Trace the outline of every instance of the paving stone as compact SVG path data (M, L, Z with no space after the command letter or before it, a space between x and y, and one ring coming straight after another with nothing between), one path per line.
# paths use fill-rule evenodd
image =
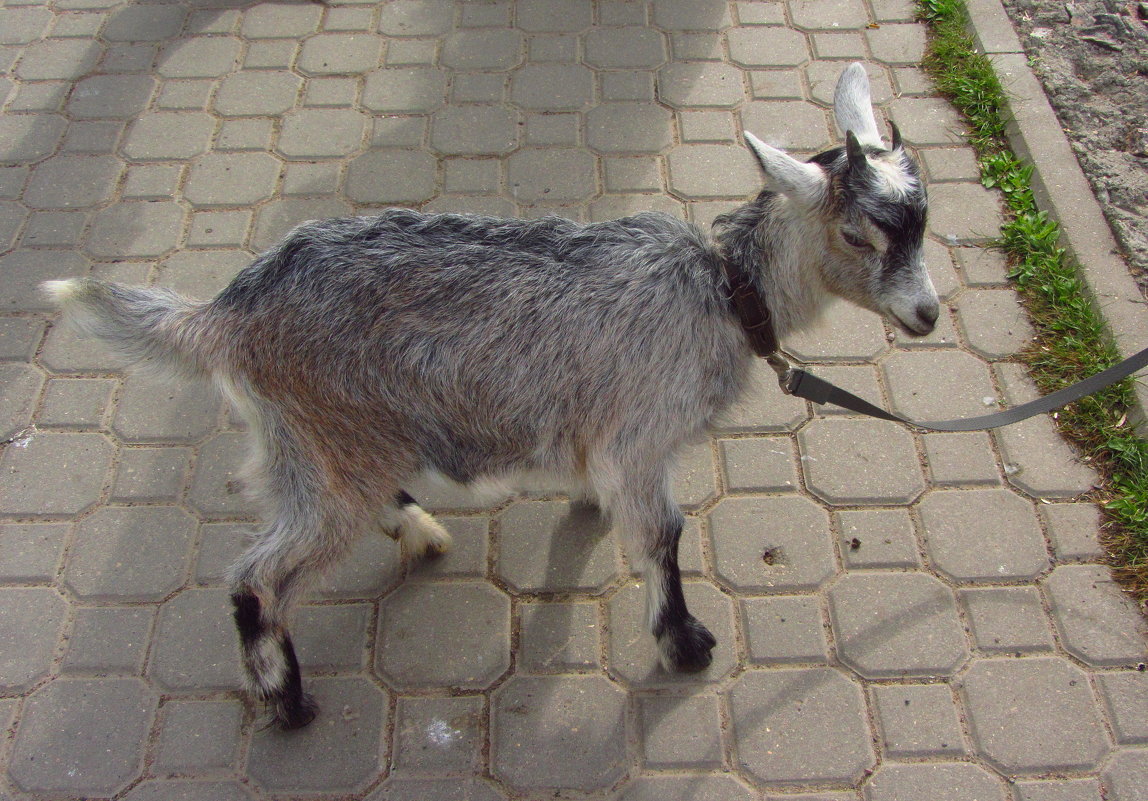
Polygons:
M444 160L444 189L449 192L486 194L498 192L499 188L500 164L498 160L490 159L453 158Z
M838 580L828 591L830 615L835 634L837 654L842 661L866 678L951 676L968 659L968 649L952 592L936 578L923 573L898 573L852 573Z
M1099 781L1093 778L1086 779L1055 779L1047 781L1026 781L1013 783L1018 801L1101 801L1101 791Z
M88 207L102 203L110 198L123 167L122 162L111 156L62 155L42 163L34 169L23 196L24 203L30 208L63 209Z
M101 54L101 48L88 41L80 39L46 39L31 44L24 48L19 63L14 72L19 79L35 81L50 80L76 80L87 74L95 65Z
M11 364L0 364L0 441L6 441L16 436L28 426L44 384L44 376L37 368L29 364L15 363Z
M792 440L788 437L719 440L720 456L727 490L755 492L790 492L800 490L800 485L795 467L795 457Z
M686 61L707 60L722 61L724 57L721 34L716 33L675 33L671 35L671 47L673 59L679 61Z
M731 19L726 6L722 4L712 5L692 3L687 0L657 0L652 5L653 16L652 20L657 26L667 30L719 30L731 26Z
M273 200L260 207L251 241L251 248L261 252L273 246L294 227L306 221L351 216L352 206L340 197L316 197L311 198L290 198ZM370 175L363 164L356 169L356 193L363 191L365 196L370 197ZM389 162L389 157L374 160L385 164ZM396 170L395 181L401 178L401 170ZM392 190L397 194L402 194L402 190Z
M390 150L375 150L353 159L348 168L346 190L347 197L354 202L382 205L419 203L435 195L435 158L422 151Z
M65 117L55 114L8 114L0 119L0 162L17 163L32 163L53 152L63 137L68 125Z
M157 699L141 680L132 678L105 678L101 679L58 679L39 689L27 699L11 753L8 775L23 791L35 794L109 796L126 787L139 772L144 742L156 709Z
M914 145L948 145L965 144L965 128L954 108L942 99L933 97L927 98L902 97L891 103L888 107L889 116L898 127L907 143ZM930 212L934 210L934 204L930 202Z
M750 662L759 665L779 663L803 663L826 664L828 656L828 648L818 598L815 594L799 596L774 596L762 598L747 598L741 601L744 617L744 628Z
M925 489L911 434L903 428L872 420L830 418L815 420L798 434L801 463L807 486L813 494L833 504L883 505L910 503Z
M583 38L583 60L587 65L601 69L649 69L658 67L666 61L666 50L664 36L657 31L646 27L596 28L589 31Z
M832 319L823 322L810 329L787 338L786 351L802 362L848 362L871 361L889 348L881 318L868 311L849 304L838 303L832 310Z
M161 200L175 196L182 173L182 164L149 164L147 165L130 165L121 188L121 197L125 199ZM79 230L75 239L79 241Z
M521 62L523 42L521 34L512 30L462 30L450 33L443 42L440 59L443 66L459 71L500 70L508 70Z
M504 801L507 797L501 790L497 790L485 781L476 779L461 780L457 778L445 779L408 779L397 776L382 785L367 797L365 801Z
M54 581L64 549L65 540L70 528L70 524L40 523L0 523L0 581L22 584L29 583L48 583Z
M736 141L737 137L734 133L734 120L731 114L721 111L690 111L679 112L677 116L681 138L683 142L723 142Z
M663 188L658 159L649 157L616 157L603 159L604 171L604 187L607 192L660 192Z
M736 498L724 500L708 515L716 577L738 592L789 592L814 590L835 571L835 562L826 513L808 499L800 497L779 497L775 498Z
M1061 635L1065 649L1087 664L1101 666L1126 665L1144 661L1147 653L1144 637L1148 630L1133 601L1123 594L1105 565L1061 565L1045 581L1051 603L1053 619Z
M741 768L760 781L784 785L830 782L851 784L875 764L860 688L835 670L827 668L748 671L735 681L730 692L731 714Z
M244 12L241 30L244 38L251 39L290 37L300 38L316 30L322 15L323 8L302 5L262 5L249 8Z
M214 426L220 404L219 394L211 384L200 380L156 378L133 372L124 381L124 386L112 423L112 430L124 441L130 443L177 443L192 442L203 438Z
M448 552L433 559L421 560L410 565L409 580L426 579L449 576L484 578L487 573L489 544L488 533L490 522L487 518L468 517L462 518L436 517L453 537L452 547Z
M949 181L971 181L979 178L979 169L974 152L968 147L947 147L945 148L923 148L918 151L929 178L929 183Z
M25 208L13 202L0 202L0 250L7 251L15 241L17 234L29 213Z
M1080 503L1060 503L1062 504L1041 505L1039 511L1044 522L1057 561L1085 560L1090 561L1103 559L1105 553L1099 542L1099 534L1102 521L1099 510L1094 504Z
M239 684L239 656L238 639L232 626L232 607L227 590L219 589L188 589L161 605L148 668L149 677L159 686L168 690L183 690L199 692L236 689Z
M482 690L500 676L510 664L510 602L504 594L484 583L468 581L445 583L413 583L402 586L386 600L381 610L376 662L376 669L399 689L449 686ZM428 610L435 616L433 626L425 624Z
M164 47L158 60L157 73L166 78L211 78L224 75L232 71L237 65L241 49L241 41L232 37L196 37L188 39L177 40Z
M183 208L174 201L125 201L102 209L94 215L86 249L93 256L110 260L128 258L154 258L162 255L173 248L181 236L185 217Z
M359 91L358 79L350 77L316 77L308 80L306 91L304 95L304 106L311 107L349 108L357 105L356 99ZM347 9L358 11L365 9Z
M513 198L520 203L576 201L587 200L597 192L596 167L594 157L588 153L575 148L522 149L511 155L507 161L508 187Z
M999 485L1001 480L989 436L984 432L946 432L925 434L922 438L924 443L929 471L933 484L942 487Z
M936 801L962 801L967 798L979 801L1004 801L1008 798L1001 779L980 766L966 763L902 764L885 763L875 773L865 788L865 801L914 801L926 798Z
M366 128L367 116L362 112L352 109L303 109L284 114L276 151L289 158L317 158L347 156L361 148Z
M125 801L251 801L255 798L242 783L230 781L223 782L215 781L188 781L148 780L136 786L129 794L124 797Z
M74 119L114 119L123 120L132 119L147 107L156 83L151 75L98 75L86 78L78 82L67 104L67 110Z
M0 616L0 691L9 693L25 691L46 674L50 668L62 626L68 613L68 605L52 588L0 588L0 599L4 614Z
M437 112L432 119L430 143L434 150L444 155L498 155L510 151L516 144L518 135L517 116L512 110L496 106L475 105L448 108ZM433 180L433 170L429 177Z
M683 587L689 612L705 625L718 641L712 653L713 662L708 668L698 673L668 672L660 666L655 639L647 629L645 608L646 590L639 582L627 582L611 599L608 606L609 624L608 658L610 671L632 686L645 688L660 687L698 687L723 680L737 665L737 652L731 599L708 581L685 581Z
M559 677L513 677L493 693L491 708L491 770L494 776L513 787L522 789L555 788L586 790L609 787L626 772L625 730L626 694L602 676L563 676Z
M603 101L655 101L655 73L647 71L625 71L623 72L601 72L597 74L600 90L600 96Z
M62 152L92 154L100 155L113 151L124 130L126 123L118 119L78 119L70 125L61 148Z
M884 24L877 28L864 31L871 52L876 60L893 65L918 65L923 58L926 40L926 28L919 24Z
M298 162L285 165L281 194L285 195L333 195L339 191L341 184L341 163L335 162L312 163L308 162ZM237 223L241 235L231 244L242 244L242 229Z
M279 162L270 155L263 153L209 153L198 160L191 168L184 190L184 197L195 206L242 206L254 204L271 196L280 170Z
M1064 660L1057 658L981 660L974 662L963 678L963 691L975 747L991 764L1006 774L1030 774L1061 770L1090 770L1107 753L1108 747L1085 674Z
M642 776L631 782L617 799L621 801L753 801L758 798L757 794L730 776L710 774L693 774L689 775Z
M657 72L657 96L660 101L674 108L717 108L732 109L744 102L744 84L742 71L732 66L716 62L699 63L683 62L669 64Z
M808 30L831 29L831 30L864 28L870 21L865 7L860 0L790 0L789 5L790 15L795 27Z
M1003 221L997 196L977 183L943 183L930 188L930 209L929 220L930 230L952 243L968 244L987 243L998 238Z
M105 601L159 601L183 584L187 557L196 529L195 520L177 507L138 507L134 508L103 508L84 520L77 528L64 575L67 586L80 598Z
M578 32L590 27L593 21L593 10L590 0L573 0L569 2L565 0L520 0L515 6L515 18L517 27L530 32Z
M731 61L745 67L765 67L798 66L809 60L810 55L806 38L801 32L782 27L752 28L736 28L729 30L726 35Z
M1102 782L1107 793L1106 797L1112 801L1134 801L1139 798L1143 798L1148 789L1148 750L1136 750L1127 749L1118 752L1102 773Z
M1116 742L1122 745L1148 743L1148 719L1140 713L1148 704L1148 672L1138 671L1107 672L1096 675L1096 684L1100 688L1112 726Z
M142 42L163 41L176 36L180 31L188 10L180 6L144 5L137 8L124 8L112 13L102 31L102 37L110 42Z
M253 528L252 524L221 523L205 523L201 525L196 557L195 581L202 585L221 585L226 583L226 571L248 546Z
M751 367L746 390L741 400L733 406L713 429L720 433L782 432L796 429L808 417L805 402L780 392L775 374L763 360L756 360Z
M566 672L598 668L598 642L600 633L597 606L586 602L537 602L537 604L523 604L518 607L521 618L519 641L518 671L547 673L552 672Z
M292 626L292 635L301 668L305 671L358 671L364 668L368 655L366 645L374 608L368 604L339 604L335 605L307 605L299 608Z
M906 509L873 510L848 510L837 513L840 535L840 549L847 569L877 568L915 568L919 566L920 560L912 522Z
M1004 286L1008 284L1007 274L1009 270L1005 256L998 251L983 247L963 247L955 249L957 260L961 267L966 281L970 287L990 286Z
M1030 503L1004 489L986 490L937 490L927 495L918 507L924 528L924 541L931 560L939 571L957 581L990 582L1012 579L1033 579L1050 566L1047 550ZM985 520L994 521L990 531L985 530Z
M365 678L318 678L308 683L308 691L313 694L321 710L319 716L305 729L285 733L273 728L263 728L253 736L248 761L248 775L270 794L285 791L293 793L304 792L345 793L363 788L381 772L380 755L389 714L387 692Z
M974 351L986 358L993 359L1002 358L1013 354L1030 344L1033 338L1033 330L1018 296L1011 290L992 290L986 289L965 291L958 300L958 316L966 340Z
M750 81L750 92L753 99L766 100L802 99L804 95L803 83L798 70L791 69L754 70L749 73Z
M387 46L385 61L386 66L401 66L430 65L438 63L439 39L422 39L420 40L390 40Z
M300 77L286 72L246 70L229 75L222 80L213 100L215 111L227 116L257 116L282 114L295 106L302 81ZM273 9L288 8L293 6L268 6ZM251 11L257 11L264 7L256 7Z
M446 76L443 71L427 66L402 67L376 71L367 75L361 103L365 108L378 112L411 113L424 113L434 111L442 106L446 95Z
M607 221L645 212L657 212L684 219L685 213L681 202L666 197L634 194L624 195L605 195L589 205L589 221Z
M72 631L67 641L67 651L61 667L64 673L95 673L101 675L118 672L139 675L145 657L154 614L154 606L132 606L128 607L89 607L76 609Z
M0 362L24 362L32 359L44 334L45 324L43 320L28 318L8 318L0 317ZM1 383L8 385L7 379Z
M101 72L114 74L131 73L145 73L150 72L157 56L159 45L155 43L147 42L143 43L113 43L107 47L97 69Z
M208 251L179 250L162 262L156 276L156 283L181 295L196 300L210 300L229 284L239 271L251 262L249 251L239 249L217 250ZM212 423L219 404L219 394L206 382L151 381L144 387L135 388L137 403L139 394L159 396L158 403L167 404L164 392L174 390L185 397L180 410L192 418L182 425L173 425L167 430L179 432L175 436L191 437L194 431L204 432ZM145 419L125 421L125 426L147 427L156 424ZM148 413L137 408L132 413ZM156 433L142 436L165 436Z
M882 368L890 391L892 411L910 419L929 420L976 416L995 410L997 395L986 365L968 353L949 350L932 351L895 352L882 362Z
M967 613L976 646L982 651L1019 654L1024 652L1053 650L1054 644L1042 606L1039 593L1035 587L998 587L961 590L959 594Z
M80 244L88 217L85 212L57 211L34 211L27 215L27 224L20 236L20 245L31 246L75 247Z
M751 156L744 148L734 145L704 144L691 144L674 147L667 156L670 189L684 199L737 196L745 197L760 190L760 178ZM715 176L720 176L720 180L715 182Z
M512 590L562 592L574 591L600 592L610 584L618 572L618 544L607 522L593 506L547 501L521 501L502 514L495 570Z
M894 759L964 754L966 750L956 708L948 684L925 685L874 685L872 691L885 755Z
M646 768L672 768L719 769L722 765L721 727L719 701L715 694L707 693L687 696L656 696L641 698L639 702L639 718L642 735L642 752Z
M314 594L317 599L359 599L372 601L386 594L400 583L402 575L402 563L399 544L385 536L361 536L350 546L349 553L323 575L318 582Z
M593 101L593 73L584 66L571 64L527 64L514 72L511 81L511 101L523 109L553 111L583 109Z
M527 41L528 47L527 61L531 63L554 62L570 63L578 60L580 38L571 34L559 34L557 35L538 35L529 37Z
M85 337L68 326L56 326L48 332L38 357L40 364L50 372L55 374L99 372L104 373L115 373L121 370L123 362L108 351L106 347L93 338ZM53 272L44 278L58 277L58 273ZM0 259L0 270L4 269L5 265L4 261ZM50 251L42 251L36 254L42 256ZM88 272L86 267L81 274Z
M480 696L447 698L399 698L396 710L395 740L392 769L406 774L423 773L446 775L470 776L481 771L483 743L486 729L484 707L484 699Z
M217 151L238 151L245 150L260 151L268 149L274 132L274 125L271 120L263 119L229 119L223 121L219 129L215 144Z
M1051 419L1046 414L1000 429L995 433L1009 483L1038 498L1073 498L1092 489L1099 480L1093 469L1079 462L1075 453L1060 435Z
M597 106L585 115L586 144L598 153L661 153L672 144L672 115L666 110L654 104L642 103L608 103ZM630 132L624 136L618 135L624 131Z
M0 512L12 515L76 515L98 502L114 449L104 436L92 433L36 433L28 437L24 444L6 448L0 458L0 472L6 479L0 486Z
M581 115L574 113L558 113L550 114L543 112L536 114L525 115L525 144L543 147L550 146L577 146L580 142Z
M19 7L10 7L0 10L0 44L29 44L40 39L53 19L53 15L45 8Z

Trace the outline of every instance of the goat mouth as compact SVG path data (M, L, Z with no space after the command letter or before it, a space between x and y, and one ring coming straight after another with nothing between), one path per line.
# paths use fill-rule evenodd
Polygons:
M935 323L920 319L910 322L895 314L889 315L899 328L911 336L922 337L931 333L935 328Z

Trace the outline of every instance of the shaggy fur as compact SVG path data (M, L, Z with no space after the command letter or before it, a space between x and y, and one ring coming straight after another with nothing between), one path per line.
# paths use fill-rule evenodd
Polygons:
M916 334L931 331L938 303L920 258L926 199L915 166L903 149L886 150L877 137L864 72L857 64L843 75L838 120L857 120L868 142L848 133L847 144L802 163L747 135L770 186L753 201L715 222L713 239L673 217L649 213L587 226L560 219L516 220L395 210L371 217L305 223L248 267L212 302L195 304L160 290L124 287L83 278L46 286L78 325L134 360L158 361L213 378L249 423L254 444L248 481L265 508L267 525L232 570L233 599L249 690L269 704L278 723L287 729L309 723L315 708L304 693L286 621L310 582L343 554L360 531L383 528L415 554L446 549L450 537L402 488L414 475L431 469L465 484L531 473L554 475L583 487L631 538L634 553L647 572L649 624L668 668L694 670L708 666L714 638L686 608L676 559L683 518L672 498L670 472L674 455L734 403L745 385L752 358L744 333L731 311L718 260L731 259L754 277L782 337L812 322L835 294L892 317Z

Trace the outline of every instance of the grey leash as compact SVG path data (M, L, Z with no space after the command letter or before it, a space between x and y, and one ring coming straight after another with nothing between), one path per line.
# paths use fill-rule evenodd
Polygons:
M851 411L921 429L937 431L968 431L992 429L1018 422L1038 414L1058 408L1104 388L1148 365L1148 348L1117 364L1077 383L1026 403L995 413L971 418L940 421L918 422L898 416L878 407L827 381L800 369L791 368L784 359L774 352L766 359L777 373L782 390L788 394L820 404L831 403Z

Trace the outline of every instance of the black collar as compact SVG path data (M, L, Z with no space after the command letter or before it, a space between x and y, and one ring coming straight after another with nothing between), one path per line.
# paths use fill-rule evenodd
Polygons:
M731 309L747 334L752 348L759 357L767 358L775 354L779 349L779 342L772 323L772 316L763 298L753 283L737 263L719 255L719 263L721 271L730 290Z

